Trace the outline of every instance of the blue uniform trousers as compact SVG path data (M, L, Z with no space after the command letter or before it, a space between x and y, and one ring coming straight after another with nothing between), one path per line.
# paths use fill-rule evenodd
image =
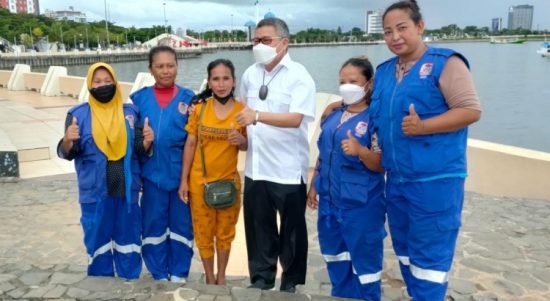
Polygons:
M141 216L139 206L137 202L131 204L131 209L130 211L124 198L109 197L94 203L81 203L82 216L80 221L84 232L84 242L89 259L88 268L88 275L93 276L114 276L113 260L117 276L128 279L138 279L142 268L141 253Z
M169 191L161 189L154 183L144 179L143 188L143 194L141 200L141 204L143 219L143 258L147 268L151 273L154 279L167 279L174 276L180 278L184 278L188 276L193 254L193 232L189 205L180 200L177 190Z
M378 197L370 198L364 206L351 209L340 209L331 204L328 197L321 197L319 204L318 231L321 252L325 259L332 286L332 296L368 300L381 300L381 275L383 264L383 240L386 234L384 229L385 215L385 204L381 193Z
M448 178L422 182L411 182L397 183L389 177L386 190L388 220L394 249L399 261L401 270L409 295L416 301L435 301L444 300L448 282L448 276L451 266L457 237L460 225L464 194L464 178Z

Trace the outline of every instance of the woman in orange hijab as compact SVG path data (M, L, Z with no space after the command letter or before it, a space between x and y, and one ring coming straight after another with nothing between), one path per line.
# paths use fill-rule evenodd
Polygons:
M88 255L88 276L112 276L116 275L128 279L134 279L139 277L141 270L141 222L140 209L137 201L140 188L138 154L145 154L153 141L153 135L146 125L144 129L133 122L138 119L135 107L130 104L123 104L121 93L113 68L105 63L96 63L89 68L87 76L87 86L90 93L88 102L76 106L69 110L65 124L65 134L58 146L58 156L68 160L74 160L78 180L79 196L82 215L80 220L84 231L84 242Z

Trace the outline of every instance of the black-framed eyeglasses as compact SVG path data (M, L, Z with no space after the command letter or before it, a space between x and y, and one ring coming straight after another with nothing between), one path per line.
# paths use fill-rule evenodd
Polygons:
M271 37L267 36L269 37L262 37L258 38L258 37L252 39L253 44L256 45L260 43L264 44L265 45L270 45L273 41L275 39L280 39L283 37L277 36Z

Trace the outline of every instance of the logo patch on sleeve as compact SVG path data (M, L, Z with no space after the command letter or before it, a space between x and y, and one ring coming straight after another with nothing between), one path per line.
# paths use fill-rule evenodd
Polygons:
M125 118L128 122L131 129L134 129L134 122L135 124L134 116L132 115L126 115Z
M178 106L178 110L182 115L186 115L188 112L188 106L187 104L183 102L179 102Z

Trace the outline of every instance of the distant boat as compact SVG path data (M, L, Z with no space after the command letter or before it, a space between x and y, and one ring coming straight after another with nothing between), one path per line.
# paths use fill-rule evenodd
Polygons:
M493 44L521 44L525 42L525 40L518 37L502 36L500 37L491 37L490 43Z
M539 54L543 57L550 57L550 42L544 42L542 46L537 52Z

